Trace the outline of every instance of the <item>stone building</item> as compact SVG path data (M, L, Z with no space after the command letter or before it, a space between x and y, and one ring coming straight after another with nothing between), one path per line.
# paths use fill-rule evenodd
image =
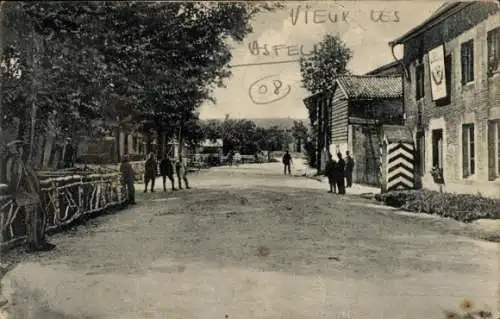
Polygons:
M400 62L404 70L403 84L406 125L412 132L417 150L416 170L418 183L426 188L438 189L431 174L431 168L440 170L444 179L444 191L479 194L500 198L500 20L499 4L495 2L455 2L445 4L424 22L390 43L393 50L398 45L404 45L404 55Z

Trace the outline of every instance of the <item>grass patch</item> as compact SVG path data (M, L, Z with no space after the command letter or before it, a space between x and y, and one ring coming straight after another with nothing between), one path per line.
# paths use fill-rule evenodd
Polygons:
M382 201L387 205L408 211L413 212L432 214L455 219L459 221L468 223L480 219L500 219L500 200L496 199L487 198L475 195L464 194L442 193L436 191L422 190L407 190L403 191L394 191L382 194L378 194L374 197L379 201Z

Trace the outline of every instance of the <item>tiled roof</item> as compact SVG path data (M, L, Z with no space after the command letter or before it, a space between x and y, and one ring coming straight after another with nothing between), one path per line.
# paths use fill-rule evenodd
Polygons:
M385 137L389 143L396 143L400 142L407 143L411 143L413 142L413 138L412 134L408 128L404 126L394 125L383 125L383 130Z
M338 77L337 82L346 94L349 99L377 99L400 98L403 96L402 87L402 80L400 76L384 76L353 75L349 76Z
M431 16L418 25L395 40L390 42L389 44L392 45L402 44L408 40L411 37L422 32L425 28L433 25L448 14L459 11L464 8L474 3L474 1L449 1L440 6Z

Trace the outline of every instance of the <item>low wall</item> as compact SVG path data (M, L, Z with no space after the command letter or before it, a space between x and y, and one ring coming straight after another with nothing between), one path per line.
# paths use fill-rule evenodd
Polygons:
M107 173L81 173L68 175L68 172L55 172L50 174L40 175L42 189L41 200L47 214L47 230L53 230L70 223L86 215L101 211L113 206L117 206L125 203L124 191L120 183L120 177L117 172ZM0 231L0 247L4 247L26 238L25 211L23 207L16 204L11 195L6 193L6 187L0 187Z

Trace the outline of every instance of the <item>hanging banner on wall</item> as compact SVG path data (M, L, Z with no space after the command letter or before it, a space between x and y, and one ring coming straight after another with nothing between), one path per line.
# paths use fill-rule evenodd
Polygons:
M444 54L444 47L445 46L441 45L429 51L428 57L429 57L431 87L432 97L433 100L438 100L443 98L447 96L446 79L445 71Z

